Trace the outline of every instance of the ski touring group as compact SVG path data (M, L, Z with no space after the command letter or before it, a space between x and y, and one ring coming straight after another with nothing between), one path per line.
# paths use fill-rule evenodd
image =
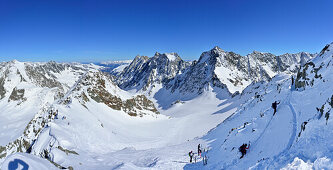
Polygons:
M192 151L189 152L190 163L194 162L194 163L198 162L196 161L202 159L203 165L207 165L208 160L208 156L207 155L208 149L206 148L203 149L203 151L200 144L198 144L198 148L197 153L195 153Z
M197 162L197 158L201 159L202 158L203 165L207 165L208 158L207 153L208 153L208 149L204 149L203 152L202 152L200 144L198 146L198 151L199 152L195 153L192 151L189 152L190 162L190 163L194 162L195 163ZM245 143L244 143L238 148L241 155L239 159L242 159L246 154L248 149L249 151L251 143L249 140L249 144ZM273 110L273 115L274 117L277 112L277 108L280 103L280 101L274 101L271 106ZM293 75L291 78L291 90L295 90L295 81ZM245 123L244 126L245 128Z
M194 162L195 164L197 161L197 159L201 159L202 158L203 165L207 165L208 157L207 155L208 149L201 150L201 146L199 143L197 153L195 153L192 151L191 150L188 154L190 159L190 163ZM246 154L250 147L250 142L249 140L249 144L245 143L244 143L239 147L239 151L241 154L240 160L241 159L242 159ZM273 116L275 115L277 111L277 107L280 102L274 101L272 104L272 109L274 110L273 115Z

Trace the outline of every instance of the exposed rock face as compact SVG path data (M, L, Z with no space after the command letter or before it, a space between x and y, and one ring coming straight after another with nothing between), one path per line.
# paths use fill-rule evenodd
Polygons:
M144 95L139 95L131 99L127 99L127 100L123 102L123 110L127 113L132 116L136 116L138 115L143 116L144 112L144 110L148 110L157 114L159 114L158 110L156 109L154 104L152 101L148 100L146 96Z
M24 95L25 89L18 89L15 87L12 92L10 96L9 97L8 102L13 101L19 101L18 105L19 104L27 100L26 96L25 98Z
M127 66L119 76L117 81L120 87L124 89L128 89L147 90L155 83L161 84L165 84L167 81L183 71L189 64L181 59L176 53L166 53L164 54L156 53L153 57L149 58L146 56L137 56L132 62L129 66Z
M328 61L324 61L319 64L321 65L317 65L313 62L308 62L306 63L298 70L297 75L295 81L295 88L300 89L305 89L307 85L308 86L313 86L315 82L319 80L326 81L322 76L320 72L323 70L327 70L329 68L333 66L332 64L333 62L332 60L333 56L331 50L333 50L333 42L332 44L326 45L322 50L319 55L319 56L316 57L317 60L321 59L325 59Z
M2 78L0 78L0 100L4 98L5 97L6 91L4 87L4 81L6 81Z
M180 93L186 94L184 93L202 93L205 87L208 83L212 83L213 86L217 86L225 89L225 85L222 84L217 77L217 76L214 72L215 66L221 64L221 61L217 58L220 56L225 56L226 54L225 52L217 47L214 48L214 49L208 52L203 53L200 57L199 61L197 62L193 62L191 66L182 74L176 77L168 84L172 91L173 92L177 91L178 89Z
M55 88L53 87L61 88L63 88L62 87L61 83L57 81L55 75L54 77L54 73L59 73L59 72L64 70L65 68L65 66L54 62L50 62L44 65L38 65L34 67L33 65L26 65L26 70L27 74L32 81L42 87Z
M124 100L122 99L118 96L111 93L107 90L107 86L112 83L108 77L99 72L91 75L89 75L84 79L82 83L84 86L88 86L88 87L87 91L89 96L94 100L99 103L103 103L115 110L122 110L128 114L132 116L136 116L138 115L142 116L145 114L145 110L150 111L154 113L159 114L158 110L157 110L152 101L148 100L145 95L139 95L131 99Z

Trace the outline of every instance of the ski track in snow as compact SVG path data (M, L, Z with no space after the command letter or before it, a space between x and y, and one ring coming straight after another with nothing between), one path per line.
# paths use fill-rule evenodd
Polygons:
M293 130L292 135L288 143L288 145L286 149L285 150L285 151L290 148L295 140L297 131L297 117L295 109L291 103L290 101L292 93L291 91L290 94L290 95L288 99L288 105L292 112L293 116Z
M295 109L291 103L290 100L291 100L292 92L291 90L286 98L287 99L285 105L287 105L290 109L292 113L293 117L292 130L292 134L285 149L283 150L278 154L273 157L268 164L268 166L272 165L273 161L276 160L288 151L292 146L296 138L297 128L297 117Z
M290 149L294 142L296 138L297 128L297 117L295 109L291 103L290 101L292 93L292 91L290 91L284 101L286 101L282 104L285 105L289 107L292 113L292 121L293 119L292 126L292 133L291 137L290 137L287 145L286 148L276 155L265 160L265 161L269 161L268 166L272 164L274 160L275 160L284 154ZM256 148L258 141L263 137L271 123L272 119L273 121L274 116L272 115L270 119L262 132L259 136L253 143L250 147L251 148ZM239 159L234 159L232 162L225 166L225 168L227 168L236 165L241 160ZM263 113L265 113L270 110L268 109L266 109ZM252 149L250 149L248 152L248 155L251 150ZM220 146L222 147L222 146L224 143ZM253 123L253 122L254 121L250 122Z
M292 134L290 138L289 139L287 146L278 154L272 157L270 157L264 160L260 166L261 167L255 167L255 169L261 169L266 167L267 168L275 163L276 162L272 162L275 161L282 156L282 155L287 153L287 152L292 146L296 138L297 128L297 117L295 108L293 106L290 101L291 100L292 92L291 90L288 95L285 99L283 105L285 105L289 107L292 113L293 118L292 127ZM266 166L263 166L266 164L263 162L267 162ZM265 131L269 124L268 124L265 129L264 131ZM262 133L260 137L264 134ZM268 122L270 123L270 122L272 119ZM256 141L258 141L257 139ZM258 162L260 162L259 160Z

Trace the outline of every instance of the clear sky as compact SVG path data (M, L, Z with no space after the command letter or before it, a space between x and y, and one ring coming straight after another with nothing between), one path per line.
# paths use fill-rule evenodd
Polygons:
M66 61L91 62L113 60L133 59L137 54L151 56L156 52L177 52L184 59L198 59L201 53L210 49L217 45L227 51L232 51L244 55L250 53L254 50L276 54L300 52L298 51L318 52L327 44L333 41L333 0L203 0L199 1L191 0L95 0L88 1L79 0L0 0L0 61L6 61L16 59L20 61L47 61L52 60L62 62Z

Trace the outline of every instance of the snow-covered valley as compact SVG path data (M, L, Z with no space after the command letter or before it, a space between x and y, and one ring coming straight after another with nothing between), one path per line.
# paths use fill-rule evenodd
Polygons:
M329 44L318 54L301 53L276 56L269 53L254 52L245 56L225 51L218 47L202 53L198 61L183 61L176 53L156 54L152 57L138 56L130 63L109 69L104 65L47 62L49 63L34 63L14 61L0 63L0 162L2 169L8 169L19 159L32 169L159 169L287 169L298 168L333 169L332 123L330 115L333 104L333 44ZM238 148L244 143L251 144L243 159ZM203 164L203 157L199 157L196 150L199 143L208 161L206 165ZM279 101L275 116L271 106L274 101ZM194 151L195 162L190 163L189 151Z

